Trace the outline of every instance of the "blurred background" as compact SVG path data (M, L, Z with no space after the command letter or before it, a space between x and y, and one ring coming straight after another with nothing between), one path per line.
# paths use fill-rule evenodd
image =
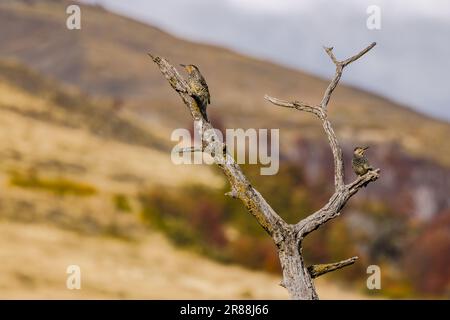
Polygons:
M209 116L216 128L257 128L280 129L280 171L275 176L260 176L258 165L243 165L243 170L276 211L292 224L323 206L333 191L333 158L319 122L311 115L274 107L263 100L264 93L284 99L318 103L335 69L321 46L333 46L337 59L345 59L375 41L379 44L365 56L347 68L330 104L330 117L343 148L346 164L346 182L355 178L349 163L354 145L370 145L368 155L372 164L381 169L382 177L352 198L339 217L306 238L303 249L308 264L333 262L357 255L361 258L352 266L320 278L316 284L321 299L368 298L450 298L450 98L447 75L450 68L450 4L445 1L382 1L206 0L128 1L110 0L62 1L40 0L0 1L0 261L0 298L131 298L142 299L201 298L288 299L288 295L278 284L282 276L274 244L239 202L222 195L230 188L217 168L205 165L172 165L170 132L181 127L193 130L189 114L146 53L164 56L174 63L197 64L207 80L212 95ZM81 290L66 289L66 267L73 264L81 266ZM381 267L381 290L366 289L366 267L375 264ZM66 8L73 3L81 6L81 30L68 30ZM380 9L380 29L367 28L371 5Z

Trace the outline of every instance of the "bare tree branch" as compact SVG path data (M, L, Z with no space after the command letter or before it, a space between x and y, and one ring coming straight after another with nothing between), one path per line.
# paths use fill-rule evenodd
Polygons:
M344 184L344 166L342 150L339 144L335 133L331 125L331 124L327 118L325 111L321 116L322 124L323 128L327 136L333 155L335 171L335 190L338 191L342 189Z
M299 237L303 238L304 237L328 221L340 215L342 209L350 198L352 196L361 188L370 182L378 179L380 170L376 169L377 170L370 171L345 187L339 191L334 193L326 205L320 209L299 222L295 226L295 230L299 233Z
M329 56L335 65L339 65L340 62L338 61L334 55L333 51L331 51L335 48L331 47L323 47L326 52Z
M371 44L357 54L341 62L341 63L344 67L360 58L361 57L369 51L374 47L375 47L376 43L377 42L372 42Z
M375 181L379 176L379 169L370 171L365 175L359 178L354 182L347 186L344 184L344 166L342 150L339 144L335 133L327 116L327 106L331 96L341 77L343 69L345 66L358 59L374 47L377 43L373 43L359 53L343 61L338 61L332 51L333 47L325 47L325 51L336 66L336 73L330 84L325 91L323 99L318 106L314 106L304 103L297 107L296 102L290 102L267 96L266 99L276 105L281 106L294 108L301 111L311 112L317 115L322 122L323 128L326 134L333 154L335 173L335 192L324 207L299 222L295 226L295 230L299 232L299 237L302 238L323 224L339 215L341 210L345 205L349 198L357 192L361 187L366 185L371 181Z
M329 102L329 101L334 90L337 86L342 75L343 69L344 67L360 58L366 53L372 49L377 43L374 42L357 54L343 61L338 61L333 53L333 47L323 47L336 67L336 71L335 75L326 90L320 105L325 111L327 107Z
M176 152L181 154L186 153L203 152L202 148L194 147L187 147L183 148L180 148L174 151L176 151Z
M342 65L338 64L336 66L336 71L335 75L326 90L323 97L321 102L320 105L323 110L326 110L330 99L332 94L334 90L337 86L342 75L343 67Z
M304 111L312 113L320 117L321 113L321 109L319 107L310 105L306 103L298 101L291 102L284 100L279 99L266 95L265 94L264 98L274 104L282 107L289 108L293 108L302 111Z
M238 194L233 188L232 190L224 194L226 196L228 196L235 199L238 198Z
M203 138L202 140L204 152L211 150L222 150L223 152L210 153L216 163L226 176L233 190L231 194L241 200L249 211L257 220L262 227L273 237L278 239L286 227L287 229L287 223L275 212L261 195L250 183L241 170L239 166L229 154L210 123L202 114L199 109L195 100L189 94L189 89L185 81L177 71L166 59L148 54L157 65L174 90L178 92L183 101L190 111L193 118L197 123L197 129Z
M257 190L252 186L217 135L208 119L205 113L201 112L195 100L191 96L189 87L184 79L170 63L163 58L150 55L172 87L180 96L192 115L195 128L202 136L202 145L200 149L190 148L183 151L200 151L210 154L214 161L225 175L231 186L231 191L224 195L240 199L262 227L271 235L277 247L279 257L283 272L283 281L279 284L287 289L293 299L318 299L312 279L325 273L333 271L354 263L358 257L352 258L335 263L315 265L306 268L303 258L301 244L305 236L326 222L340 215L342 209L350 198L361 188L379 177L379 169L370 171L349 184L345 185L344 180L344 166L342 152L335 133L327 117L327 108L330 98L340 79L344 67L358 59L376 45L373 43L359 53L343 61L338 61L334 55L331 48L324 49L336 66L336 74L327 88L321 102L317 105L312 105L304 102L296 101L291 102L267 96L264 98L275 105L312 113L318 117L326 134L333 154L335 174L335 191L325 206L294 225L286 223L270 206Z
M356 256L345 260L334 263L324 264L312 265L308 267L308 270L312 278L316 278L322 275L342 268L349 265L354 264L354 262L359 258Z
M364 186L364 187L370 182L376 181L379 177L380 171L380 169L376 169L370 171L364 175L359 177L354 181L346 186L346 188L349 192L350 196L356 193L360 188Z

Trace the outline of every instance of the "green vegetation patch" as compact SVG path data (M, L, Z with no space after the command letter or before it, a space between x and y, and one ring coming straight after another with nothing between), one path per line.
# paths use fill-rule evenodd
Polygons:
M15 172L11 174L10 181L12 185L24 188L40 190L50 192L59 195L91 196L97 193L96 188L86 183L79 182L70 180L66 178L49 178L41 177L36 174L25 174Z
M114 195L113 196L113 202L115 207L118 211L125 212L131 212L132 210L131 204L130 204L129 200L126 195L122 194L116 194Z

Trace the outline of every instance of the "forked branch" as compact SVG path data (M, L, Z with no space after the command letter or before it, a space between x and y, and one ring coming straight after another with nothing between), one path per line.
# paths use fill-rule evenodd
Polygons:
M297 102L290 102L271 97L266 95L265 99L278 106L294 108L301 111L313 112L321 120L324 131L327 136L333 154L335 173L335 191L327 204L319 210L296 224L295 229L299 232L299 236L302 238L312 231L316 229L321 225L339 215L341 210L345 205L349 198L353 195L363 186L367 185L369 182L374 181L379 177L379 169L369 171L369 172L348 185L344 184L344 166L342 150L327 115L327 107L333 92L340 80L344 67L357 60L374 47L377 44L374 42L357 54L343 61L338 61L334 54L331 47L325 47L326 52L336 67L336 71L335 75L326 89L322 101L316 105L306 103L302 103L302 107L297 107Z
M357 54L347 59L342 61L338 61L334 55L333 51L333 47L323 47L336 67L336 71L335 75L325 92L322 100L320 104L321 108L326 111L331 95L339 82L340 78L341 78L344 67L360 58L366 53L372 49L376 45L375 41L367 47L361 51Z
M322 264L306 267L303 261L301 245L305 236L326 222L338 216L349 199L361 188L379 177L379 169L372 170L349 184L344 184L344 167L342 151L335 133L327 116L327 107L332 94L339 82L344 67L358 59L374 47L375 42L357 54L343 61L338 61L332 51L333 47L324 49L336 67L336 73L324 93L322 100L316 105L298 101L289 102L265 95L265 99L278 106L313 113L321 122L332 151L334 160L335 191L326 205L306 218L295 224L287 224L270 206L262 196L250 183L217 135L209 121L200 110L195 100L191 96L187 83L174 67L164 58L150 55L172 87L180 96L189 110L194 121L195 129L202 135L202 148L186 148L178 152L204 152L211 155L230 183L231 189L226 195L240 199L248 210L273 239L277 247L283 272L283 279L282 284L289 292L293 299L318 299L312 279L329 272L336 270L354 263L357 257L330 264Z

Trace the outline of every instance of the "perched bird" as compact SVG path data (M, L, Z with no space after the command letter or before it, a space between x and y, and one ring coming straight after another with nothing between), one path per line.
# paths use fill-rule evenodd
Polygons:
M369 170L373 170L373 169L370 165L368 159L364 156L364 152L370 147L356 147L354 150L352 162L352 167L355 173L359 176L366 174Z
M196 101L201 112L205 119L207 119L206 110L207 105L210 104L210 95L208 87L206 82L204 78L200 72L197 66L191 64L189 65L185 65L181 64L182 67L184 67L188 74L188 80L187 80L191 95Z

